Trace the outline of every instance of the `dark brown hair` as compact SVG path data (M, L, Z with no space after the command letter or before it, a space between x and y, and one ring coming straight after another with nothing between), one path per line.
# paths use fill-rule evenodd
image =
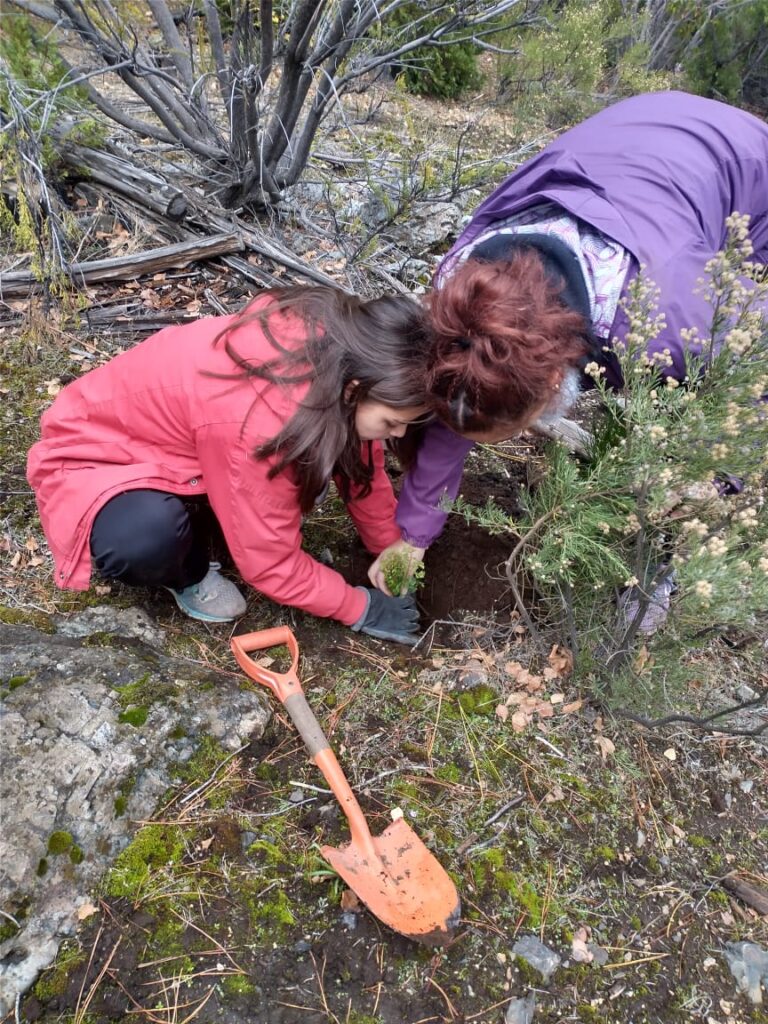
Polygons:
M334 288L299 286L271 291L250 303L233 323L215 339L215 344L222 342L239 371L234 377L254 377L282 386L295 386L310 382L307 393L281 431L254 451L257 457L277 456L270 478L289 468L294 471L302 512L308 512L334 472L340 474L343 497L349 497L349 484L361 485L363 494L369 493L373 469L369 442L365 458L355 424L356 405L367 399L402 409L426 404L425 371L429 345L425 310L419 302L407 296L389 296L366 300ZM256 364L241 356L234 347L230 335L251 323L258 324L275 350L275 358ZM280 341L280 317L298 318L305 343L288 348Z
M577 365L588 350L587 336L588 326L581 315L563 306L558 290L547 277L541 259L533 252L521 252L510 259L487 262L469 259L428 298L434 336L427 381L432 404L440 418L457 431L485 431L500 422L517 422L538 408L555 390L556 371Z

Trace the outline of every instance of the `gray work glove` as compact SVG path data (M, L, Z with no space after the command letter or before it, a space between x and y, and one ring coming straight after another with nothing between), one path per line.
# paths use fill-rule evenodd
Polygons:
M367 607L363 614L351 628L380 639L384 639L411 646L415 643L419 630L419 614L412 595L389 597L377 589L358 587L368 598Z

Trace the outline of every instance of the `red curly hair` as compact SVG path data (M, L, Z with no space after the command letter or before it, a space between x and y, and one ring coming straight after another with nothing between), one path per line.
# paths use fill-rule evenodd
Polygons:
M428 299L434 336L428 372L428 386L436 414L458 432L486 431L499 423L519 422L536 411L549 396L554 397L559 370L577 366L589 349L587 340L589 328L582 315L564 306L559 291L547 276L542 261L535 252L520 252L507 261L468 260Z

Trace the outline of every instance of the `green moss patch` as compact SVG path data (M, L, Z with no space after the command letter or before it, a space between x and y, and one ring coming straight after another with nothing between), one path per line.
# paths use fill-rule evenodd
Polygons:
M153 873L178 864L182 859L184 852L183 836L180 827L152 824L141 829L130 844L118 857L106 880L105 891L109 896L124 897L136 900L142 896Z
M74 841L71 833L64 831L54 831L49 838L47 849L48 855L56 856L68 853L74 845Z

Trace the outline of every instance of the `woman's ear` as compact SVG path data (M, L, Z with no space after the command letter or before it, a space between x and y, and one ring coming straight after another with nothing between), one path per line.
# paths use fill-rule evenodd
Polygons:
M353 379L346 384L343 391L343 399L346 404L352 404L356 393L360 385L360 381L357 379Z
M550 386L554 392L559 392L565 375L564 369L561 367L554 367L550 376Z

